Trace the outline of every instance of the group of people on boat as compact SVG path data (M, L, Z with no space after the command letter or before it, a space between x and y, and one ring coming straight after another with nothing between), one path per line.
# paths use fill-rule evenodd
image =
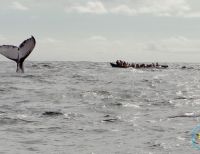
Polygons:
M129 63L121 60L117 60L116 62L116 66L121 67L128 68L126 67L140 68L156 68L161 66L157 63L159 62L156 63L148 64L141 63L141 64L136 63L138 64L134 63Z

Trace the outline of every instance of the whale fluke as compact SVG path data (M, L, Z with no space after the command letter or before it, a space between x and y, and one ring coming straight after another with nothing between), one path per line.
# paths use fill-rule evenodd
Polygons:
M9 59L10 59L16 62L17 64L17 68L16 72L22 72L22 73L24 72L23 63L26 58L27 58L34 48L36 43L35 39L32 35L32 37L22 42L19 46L20 47L18 47L11 45L4 45L0 46L0 54L1 54Z

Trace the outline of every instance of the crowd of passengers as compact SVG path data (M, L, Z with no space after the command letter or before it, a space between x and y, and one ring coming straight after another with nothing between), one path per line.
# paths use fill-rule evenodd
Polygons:
M122 67L126 67L141 68L154 68L155 66L155 68L160 66L158 63L154 64L155 63L149 64L143 64L145 63L139 64L131 63L131 64L127 62L121 60L117 60L116 62L117 66Z

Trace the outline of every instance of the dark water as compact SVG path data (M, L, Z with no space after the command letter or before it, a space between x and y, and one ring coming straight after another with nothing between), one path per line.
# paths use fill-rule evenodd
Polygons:
M46 153L53 154L57 153L62 154L134 154L180 153L183 154L196 153L200 152L192 147L191 142L191 132L194 127L200 123L200 65L196 64L185 64L187 68L181 69L184 64L169 64L171 68L164 70L156 70L150 69L146 70L124 69L111 68L109 63L77 62L25 62L25 74L18 74L14 72L16 68L15 63L9 62L0 62L0 145L0 154L19 154Z

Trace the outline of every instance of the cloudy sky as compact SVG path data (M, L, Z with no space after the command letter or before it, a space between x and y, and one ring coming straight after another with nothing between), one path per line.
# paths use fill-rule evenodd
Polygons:
M28 59L31 60L53 60L57 61L61 60L72 61L114 61L117 59L121 59L133 62L135 61L140 62L200 62L200 0L1 0L0 11L1 27L0 36L0 44L8 44L19 45L25 39L33 35L37 42L36 47ZM2 55L0 60L7 60Z

